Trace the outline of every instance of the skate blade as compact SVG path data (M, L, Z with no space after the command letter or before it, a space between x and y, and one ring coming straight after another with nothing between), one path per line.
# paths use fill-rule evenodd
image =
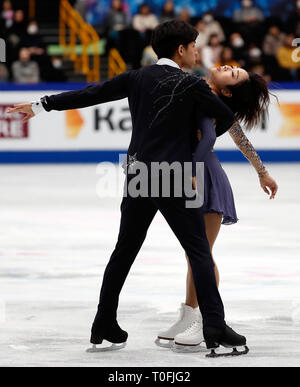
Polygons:
M218 353L214 350L216 349L211 349L211 353L206 355L207 358L211 358L226 357L231 357L244 355L248 353L249 352L249 348L246 346L244 346L244 350L242 351L237 350L237 349L235 346L232 351L233 352L225 353Z
M86 352L89 353L94 353L103 352L114 351L122 349L126 347L127 343L128 342L123 342L125 343L117 344L113 343L110 347L97 347L97 345L93 345L92 348L87 349Z
M206 349L205 347L201 346L202 342L200 344L194 345L185 345L179 344L175 342L173 345L173 347L171 348L173 352L180 353L195 353L203 351Z
M155 340L155 344L160 347L164 348L168 348L168 349L172 348L173 344L173 340L172 339L166 339L158 338ZM169 340L169 342L165 343L160 341L163 340L167 341Z

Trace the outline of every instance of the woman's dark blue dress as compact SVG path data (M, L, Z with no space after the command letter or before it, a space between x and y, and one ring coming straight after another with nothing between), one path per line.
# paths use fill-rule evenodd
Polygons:
M204 204L202 208L204 213L217 213L223 216L222 224L230 225L236 223L238 220L235 207L233 192L228 178L216 154L213 149L216 139L216 134L214 125L212 119L204 117L200 117L198 120L198 127L201 131L202 137L198 145L194 155L194 161L204 162Z

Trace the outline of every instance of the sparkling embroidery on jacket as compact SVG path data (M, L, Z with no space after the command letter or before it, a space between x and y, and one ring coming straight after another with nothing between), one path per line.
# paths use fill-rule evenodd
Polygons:
M178 97L184 95L188 89L200 82L202 78L194 76L188 73L182 72L176 72L176 74L167 70L167 69L163 67L168 76L161 81L159 81L152 91L151 94L157 93L157 89L165 88L167 93L168 94L162 95L161 94L154 101L153 107L154 111L154 117L151 122L149 127L151 128L155 122L162 113L167 111L176 100L178 100ZM170 87L166 88L167 84Z
M137 157L137 153L133 154L135 155L129 155L128 153L127 157L128 155L127 159L127 163L125 160L124 163L123 162L122 167L124 170L125 173L128 170L132 169L133 165L134 165L138 162Z

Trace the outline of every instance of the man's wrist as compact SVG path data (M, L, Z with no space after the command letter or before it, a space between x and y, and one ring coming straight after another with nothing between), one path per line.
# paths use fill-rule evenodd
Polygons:
M40 113L45 111L45 110L41 102L42 101L35 101L31 103L32 109L34 114L36 115Z

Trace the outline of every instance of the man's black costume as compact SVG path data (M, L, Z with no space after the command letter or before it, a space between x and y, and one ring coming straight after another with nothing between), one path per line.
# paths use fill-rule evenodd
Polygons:
M41 100L46 111L80 108L128 97L133 127L132 136L128 151L128 163L137 160L150 165L151 162L192 162L192 157L196 144L197 117L199 113L217 120L216 128L217 136L221 135L234 124L234 117L232 112L218 97L214 95L205 81L198 77L185 73L181 70L167 65L155 65L131 71L99 84L93 85L79 91L74 91L45 97ZM186 208L186 196L175 197L171 193L171 197L123 197L121 205L121 220L118 240L105 271L97 314L93 327L92 342L99 343L104 338L114 342L127 340L127 333L119 336L113 334L119 330L116 321L119 295L128 273L143 243L150 225L157 211L161 212L189 257L193 273L199 305L203 318L203 327L225 328L223 304L217 288L212 257L206 236L203 215L200 208ZM128 174L125 184L131 179Z

